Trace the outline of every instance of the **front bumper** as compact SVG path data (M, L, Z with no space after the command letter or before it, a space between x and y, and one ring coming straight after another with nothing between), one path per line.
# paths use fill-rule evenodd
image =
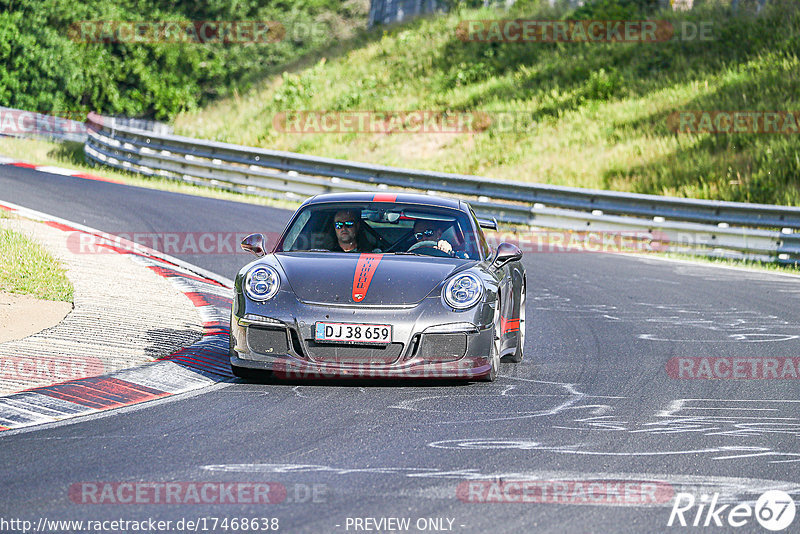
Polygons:
M277 377L294 378L332 378L345 377L368 378L454 378L467 380L485 377L490 371L490 355L494 336L492 303L482 303L467 312L444 309L439 298L427 298L414 307L398 308L335 306L302 303L287 292L266 303L251 302L238 293L232 310L230 362L235 367L272 371ZM313 341L313 328L317 321L389 324L393 325L393 344L379 348L364 345L318 344ZM452 332L433 331L442 325L452 325Z

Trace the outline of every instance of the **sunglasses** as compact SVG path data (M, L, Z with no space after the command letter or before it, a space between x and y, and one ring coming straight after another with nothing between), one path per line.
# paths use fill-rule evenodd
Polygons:
M344 227L351 228L355 225L355 221L347 221L345 222L337 221L333 223L335 227L338 231L338 229L342 229Z
M417 241L421 240L426 237L429 238L433 236L435 232L436 231L432 229L428 229L421 232L417 232L413 234Z

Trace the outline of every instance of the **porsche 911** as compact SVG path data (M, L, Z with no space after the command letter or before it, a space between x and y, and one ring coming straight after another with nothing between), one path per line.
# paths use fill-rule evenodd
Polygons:
M492 250L482 229L496 227L496 221L480 220L466 201L431 196L401 193L341 193L319 195L306 200L296 211L268 254L265 236L254 233L243 240L242 248L258 256L237 273L231 314L230 361L234 375L251 379L270 372L283 377L447 378L495 381L501 359L518 363L524 358L526 274L521 262L522 252L515 246L504 242Z

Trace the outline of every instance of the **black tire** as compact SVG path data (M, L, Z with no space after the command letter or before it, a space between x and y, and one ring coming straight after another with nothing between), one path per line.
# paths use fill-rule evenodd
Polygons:
M506 360L513 363L518 363L522 362L523 358L525 335L525 320L526 314L525 310L526 302L526 284L524 280L520 293L520 297L519 314L520 322L518 338L518 343L515 352L511 355L506 356Z
M231 370L234 375L238 378L249 380L253 380L265 377L265 372L259 370L242 367L231 365Z
M230 364L232 374L236 377L247 380L254 380L266 378L271 372L261 370L253 369L237 366ZM237 356L233 348L234 344L232 335L229 335L229 357Z
M499 368L500 360L500 355L501 337L499 333L500 301L498 299L494 320L494 328L493 337L494 335L490 356L490 369L488 373L481 378L481 381L492 382L496 380Z

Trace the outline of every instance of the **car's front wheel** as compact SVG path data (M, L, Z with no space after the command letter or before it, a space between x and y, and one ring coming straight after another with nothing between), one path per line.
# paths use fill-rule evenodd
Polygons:
M259 370L242 367L231 364L231 372L235 377L248 380L263 378L268 374L268 372ZM231 334L229 337L229 357L237 355L234 349L235 341Z
M235 377L248 380L252 379L256 379L263 376L261 371L248 368L231 365L231 371Z
M488 373L482 377L482 381L495 382L499 368L500 362L501 333L500 326L500 301L498 299L495 311L493 323L493 342L491 348L491 352L489 356L490 364L490 369Z
M525 336L525 321L526 313L525 315L526 301L526 285L524 281L520 292L519 315L519 329L517 346L514 353L507 357L508 361L515 363L520 363L523 359L523 355Z

